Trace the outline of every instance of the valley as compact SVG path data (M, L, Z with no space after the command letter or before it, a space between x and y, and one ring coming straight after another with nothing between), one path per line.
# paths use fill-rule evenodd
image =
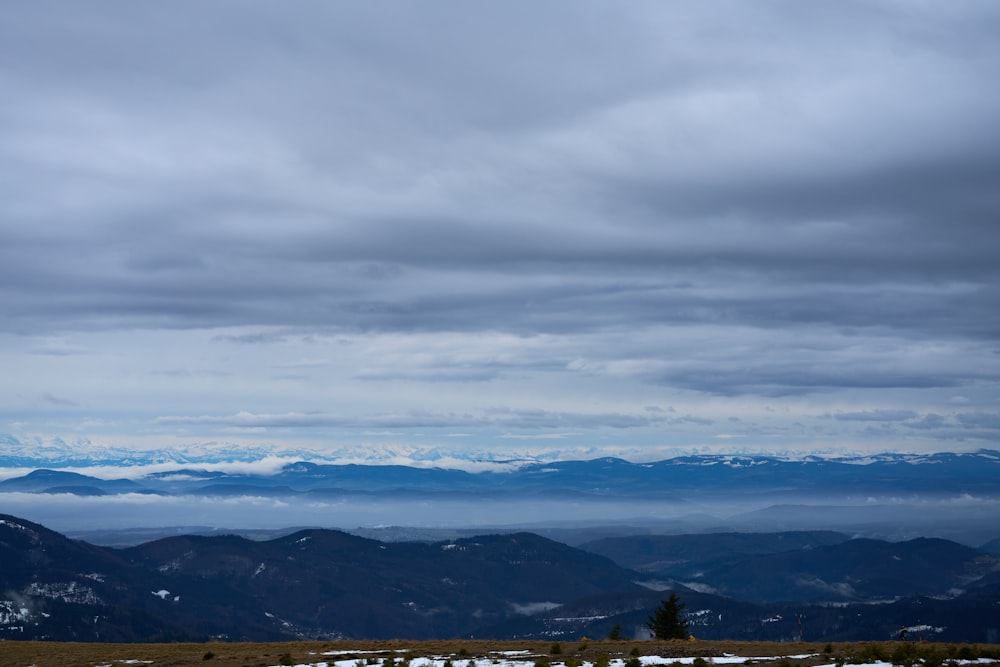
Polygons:
M271 539L253 540L235 535L176 535L124 548L98 547L8 514L0 516L0 638L91 642L344 640L404 638L426 640L450 637L561 641L607 637L617 627L622 637L637 640L649 638L645 623L652 610L673 590L682 598L691 633L702 639L764 641L888 641L904 635L929 641L1000 643L1000 556L942 539L923 538L901 542L860 539L829 532L616 537L598 540L576 548L526 531L431 541L384 542L329 529L306 529Z

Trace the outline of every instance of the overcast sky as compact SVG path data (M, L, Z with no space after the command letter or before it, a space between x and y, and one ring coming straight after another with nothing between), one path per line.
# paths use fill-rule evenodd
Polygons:
M418 458L535 453L571 459L609 454L645 461L691 451L807 452L968 450L1000 447L1000 5L994 1L691 2L126 2L5 2L0 9L0 428L13 441L144 449L219 444L332 453L404 451Z

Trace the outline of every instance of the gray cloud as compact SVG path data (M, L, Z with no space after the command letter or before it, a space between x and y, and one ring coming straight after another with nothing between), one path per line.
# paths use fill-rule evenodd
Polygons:
M1000 430L1000 414L994 412L990 413L971 412L967 413L962 413L957 416L958 421L965 426L985 429Z
M55 406L62 407L75 407L79 404L69 399L49 393L43 393L40 398L42 402Z
M398 428L436 428L436 415L455 428L645 431L667 428L690 447L716 439L715 424L737 416L749 434L817 428L830 443L859 423L878 424L885 445L896 435L990 439L990 420L965 417L934 426L957 388L970 401L968 415L992 413L998 400L1000 320L1000 137L995 128L1000 112L1000 8L985 0L949 5L887 1L816 6L794 2L638 4L614 8L590 2L472 7L459 2L348 6L306 1L294 13L267 2L132 4L108 0L83 6L9 5L0 10L0 80L7 102L0 111L0 361L19 374L1 387L37 397L55 388L133 425L254 428L357 427L325 415L402 415ZM236 414L249 406L260 423L155 420L156 414ZM696 422L674 423L636 418L649 403L676 404ZM500 424L486 414L495 405L509 405L521 421ZM11 400L6 421L20 423L28 405ZM182 369L144 386L149 367ZM774 403L788 421L762 426ZM107 377L93 398L86 377Z
M840 413L832 414L833 419L844 421L888 422L906 421L916 419L918 414L910 410L865 410L867 411Z
M948 427L950 424L948 419L941 415L933 413L925 415L919 420L915 422L911 422L908 426L920 429L939 429Z
M428 413L386 414L363 416L348 416L323 413L301 413L261 414L245 412L230 415L168 416L157 417L152 421L159 425L205 426L214 427L293 429L331 427L353 429L461 428L466 427L491 428L554 429L567 428L594 429L625 429L649 426L668 421L692 421L690 417L678 420L667 420L656 416L607 413L571 413L534 410L491 409L482 414Z

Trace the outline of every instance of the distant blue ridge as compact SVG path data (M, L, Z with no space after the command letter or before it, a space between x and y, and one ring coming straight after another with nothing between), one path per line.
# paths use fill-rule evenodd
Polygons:
M128 479L107 480L78 473L54 471L61 462L0 455L0 466L39 468L29 474L0 481L0 491L43 492L56 487L94 488L109 493L213 494L231 495L238 488L249 494L256 491L263 495L310 493L396 493L508 495L566 495L602 498L655 498L679 502L682 495L739 493L748 494L879 494L1000 496L1000 453L989 449L971 453L899 454L823 459L794 460L767 456L706 455L677 457L650 463L633 463L617 458L527 464L512 470L479 472L399 465L337 464L302 460L284 465L276 474L261 474L223 472L200 469L197 461L178 461L176 469ZM123 477L136 460L130 457L101 463L121 468Z

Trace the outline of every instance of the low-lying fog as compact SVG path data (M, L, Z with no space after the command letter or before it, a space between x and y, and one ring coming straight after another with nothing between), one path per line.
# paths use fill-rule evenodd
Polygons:
M382 526L463 529L512 529L541 530L548 528L618 527L616 532L656 532L671 533L725 531L835 530L855 535L895 540L939 536L975 546L1000 536L1000 499L965 496L928 499L871 498L848 502L841 499L820 502L815 498L799 501L737 498L683 503L669 503L641 500L584 500L546 499L462 501L389 496L307 500L291 498L162 496L138 494L90 497L61 494L0 493L0 512L15 515L70 535L84 531L197 526L226 530L263 529L310 526L349 530Z

